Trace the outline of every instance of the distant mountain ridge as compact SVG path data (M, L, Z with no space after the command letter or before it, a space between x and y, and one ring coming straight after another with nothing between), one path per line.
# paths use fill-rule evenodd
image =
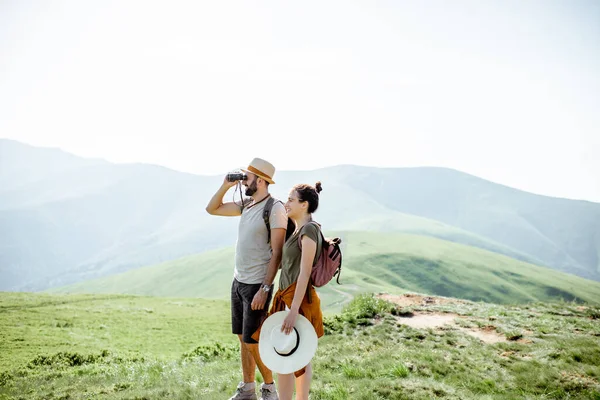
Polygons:
M94 165L108 165L109 163L105 160L82 158L68 153L60 149L52 148L35 147L21 143L17 141L6 139L0 139L0 187L2 191L14 189L42 180L49 176L76 168ZM36 164L30 161L35 158Z
M112 164L105 161L83 159L55 149L41 149L0 138L0 290L39 290L112 274L234 244L238 219L209 216L203 209L222 181L222 176L201 176L174 171L167 168L141 164ZM600 235L600 204L581 201L557 199L527 193L489 182L461 172L440 168L378 168L351 166L340 166L310 171L277 171L277 183L270 188L274 196L286 199L288 190L296 183L323 181L321 206L314 217L328 230L407 232L436 237L481 248L599 281ZM224 198L229 202L233 197L233 189Z

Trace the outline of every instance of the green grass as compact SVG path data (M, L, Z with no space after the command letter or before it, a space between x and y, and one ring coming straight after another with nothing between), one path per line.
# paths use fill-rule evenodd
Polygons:
M213 343L216 339L221 343L235 343L230 332L229 303L221 300L186 299L130 296L86 295L59 295L16 293L0 293L0 370L16 365L25 365L37 356L49 356L69 353L98 355L106 352L127 358L149 357L170 360L201 345Z
M600 399L600 308L571 302L539 303L517 306L464 302L400 308L366 293L355 298L341 313L326 319L326 335L321 339L313 362L314 374L310 399L330 400L353 399ZM2 336L0 352L0 399L205 399L228 398L240 378L238 347L229 332L225 301L158 299L145 297L48 295L0 293ZM424 313L458 313L462 327L490 326L510 340L495 344L486 344L466 334L455 325L439 328L415 329L398 323L397 316ZM97 323L109 324L112 335L107 339Z
M344 259L340 285L332 283L318 290L322 298L323 307L328 314L340 312L342 307L359 293L386 291L391 293L416 292L503 304L539 301L573 300L600 304L600 283L524 262L489 251L444 240L411 234L367 232L341 232L328 234L342 236ZM142 268L116 275L49 290L58 293L122 293L155 296L166 296L216 298L227 299L232 277L234 253L234 248L225 248L156 265Z

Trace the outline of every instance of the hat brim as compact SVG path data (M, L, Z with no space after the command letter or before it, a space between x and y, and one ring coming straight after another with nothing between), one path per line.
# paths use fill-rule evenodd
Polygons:
M241 170L242 171L246 173L251 173L265 180L271 184L275 184L275 182L270 178L266 176L259 173L242 168L240 168Z
M279 329L283 322L289 311L279 311L268 317L261 326L261 331L259 341L259 351L262 362L270 369L275 372L282 374L290 374L301 369L307 365L314 356L316 352L318 344L318 340L317 335L313 326L304 316L299 314L296 321L295 326L300 339L297 350L292 354L288 356L280 356L275 350L271 342L270 334L273 328Z

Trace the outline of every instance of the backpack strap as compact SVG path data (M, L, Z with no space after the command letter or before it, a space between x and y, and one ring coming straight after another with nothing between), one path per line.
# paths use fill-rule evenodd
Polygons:
M245 198L241 200L241 206L240 206L242 215L245 210L246 212L248 206L253 202L253 199L251 198Z
M309 281L307 285L306 293L307 299L309 304L312 304L312 298L310 289L313 284L312 279L309 275ZM313 223L319 228L320 236L323 237L322 231L317 223L313 221L310 221L306 224ZM301 236L303 236L299 234L298 237L298 242L300 250L302 249L301 240ZM319 254L316 254L314 258L318 259ZM313 267L314 265L315 261L314 263L313 261ZM318 247L317 245L317 249L318 251Z
M263 218L266 225L267 231L267 243L270 243L271 232L270 225L270 215L275 199L272 197L270 195L266 202L263 212Z
M314 221L310 221L308 222L300 229L304 229L304 226L308 225L308 224L312 223L316 225L320 233L320 236L323 237L323 235L320 226ZM298 242L300 249L302 249L301 238L302 235L299 234L298 237Z
M270 217L273 207L275 203L280 203L285 206L283 201L274 198L269 195L269 197L266 201L265 207L263 211L263 219L267 228L267 233L268 237L267 239L267 243L270 243L271 234L270 223ZM286 229L285 240L286 241L292 236L295 230L295 223L288 217L286 217L287 221L287 225Z

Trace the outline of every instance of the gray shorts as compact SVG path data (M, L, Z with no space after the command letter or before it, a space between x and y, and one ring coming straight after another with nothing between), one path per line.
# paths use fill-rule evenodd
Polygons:
M261 284L244 284L234 279L231 288L231 302L232 334L242 335L242 339L244 343L258 343L251 337L266 318L272 296L273 284L269 292L263 309L257 310L251 310L251 304L253 299L258 290L260 290Z

